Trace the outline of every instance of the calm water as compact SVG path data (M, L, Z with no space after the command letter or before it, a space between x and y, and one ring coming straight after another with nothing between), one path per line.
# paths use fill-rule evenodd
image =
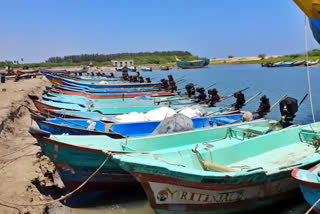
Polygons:
M222 95L229 95L240 89L251 87L244 93L247 99L259 92L265 94L270 98L270 102L274 103L284 95L295 97L299 102L308 91L306 67L278 68L262 68L258 65L238 65L236 66L215 66L202 69L188 70L178 70L145 72L140 73L145 77L152 77L153 81L168 77L167 75L172 74L177 81L182 78L187 81L179 85L179 89L184 89L185 85L191 82L200 86L206 87L216 82L216 87ZM78 207L81 203L83 208L74 209L72 213L82 214L86 213L90 214L107 213L153 213L143 192L144 191L130 190L124 193L106 193L102 195L90 195L90 198L75 198L68 202L70 207ZM277 206L254 212L255 213L269 213L274 212L284 214L297 214L304 213L308 208L301 195L297 195L297 200L286 202ZM320 116L320 85L317 80L320 80L320 68L314 66L311 70L311 81L313 92L313 97L316 119L319 120ZM300 108L295 123L304 124L312 122L309 97ZM247 105L243 110L253 111L257 109L259 105L259 98ZM279 106L267 116L271 119L280 119ZM231 99L226 102L220 103L221 106L234 102L235 101Z
M265 94L270 98L270 102L273 103L279 100L284 95L292 96L300 101L308 91L307 74L305 67L275 68L261 68L260 65L236 65L232 66L212 66L204 69L184 70L171 70L167 72L144 72L143 76L147 77L149 76L157 80L165 77L169 74L173 75L176 80L182 78L187 81L179 85L179 88L184 90L184 86L191 81L199 86L207 87L213 83L217 83L217 85L213 86L217 88L221 95L229 95L238 90L248 87L251 88L244 92L247 99L259 92ZM311 67L310 70L311 81L316 119L320 120L320 85L318 82L320 79L320 67ZM309 98L302 104L295 122L298 123L303 124L312 122ZM249 103L243 110L253 111L257 109L259 105L259 98ZM280 118L279 106L274 111L269 114L267 118L278 119ZM225 102L220 103L220 107L234 102L234 99L230 99Z

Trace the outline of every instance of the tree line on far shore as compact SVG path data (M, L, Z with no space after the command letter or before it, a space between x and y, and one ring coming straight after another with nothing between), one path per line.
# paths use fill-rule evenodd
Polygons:
M61 57L51 57L45 62L50 63L62 63L66 62L70 63L91 62L99 62L97 63L106 62L111 62L111 60L126 60L144 57L146 57L150 60L154 59L152 64L160 64L160 62L157 63L157 60L161 60L161 58L166 59L165 61L171 61L175 60L174 56L183 57L193 57L191 53L187 51L158 51L154 52L149 52L127 53L105 54L89 54L73 55Z
M193 56L190 52L186 51L156 51L154 52L149 52L127 53L105 54L88 54L74 55L59 57L60 56L48 58L45 62L41 63L37 63L27 64L31 67L40 67L57 66L80 65L89 65L91 62L93 65L104 66L111 66L111 60L134 60L134 64L138 65L147 64L164 64L176 62L175 56L176 56L183 60L194 60L200 58L196 56ZM6 61L0 62L0 67L5 67L9 66L18 67L22 65L18 61Z

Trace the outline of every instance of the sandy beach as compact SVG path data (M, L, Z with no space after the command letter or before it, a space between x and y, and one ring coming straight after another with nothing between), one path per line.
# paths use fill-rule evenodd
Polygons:
M60 197L61 193L59 193L60 189L54 185L53 180L55 169L54 165L50 162L48 158L42 155L40 147L36 145L36 140L27 132L31 122L30 114L25 106L33 108L31 101L27 99L27 94L34 94L41 95L43 89L48 83L43 76L33 79L23 80L18 82L14 82L10 80L3 84L0 84L0 177L0 213L12 214L21 213L39 214L48 213L50 209L57 210L60 205L42 206L19 206L16 204L41 204L50 201L54 198ZM67 209L63 209L63 212L49 212L52 213L67 213Z

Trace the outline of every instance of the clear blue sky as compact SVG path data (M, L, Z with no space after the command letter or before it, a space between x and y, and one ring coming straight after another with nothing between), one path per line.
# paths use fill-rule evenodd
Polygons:
M90 0L3 0L1 4L0 21L0 61L24 58L25 62L38 62L46 60L49 56L60 56L87 53L107 53L172 50L186 50L203 57L225 57L229 55L240 56L255 56L262 52L271 55L298 53L304 52L304 15L297 7L292 0L234 0L230 1L204 0L193 1L189 0ZM314 40L309 29L309 48L320 48Z

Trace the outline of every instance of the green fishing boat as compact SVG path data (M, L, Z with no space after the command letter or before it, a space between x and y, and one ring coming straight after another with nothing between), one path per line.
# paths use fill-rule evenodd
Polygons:
M222 139L214 142L208 142L196 145L186 145L176 148L146 154L114 155L113 161L136 178L142 185L147 195L152 208L159 214L170 213L243 213L258 207L267 205L293 196L298 189L298 185L291 176L291 171L295 168L308 168L320 162L320 154L315 150L320 139L320 122L308 125L285 129L265 135L258 136L251 138L242 134L228 135Z
M108 155L107 152L117 153L122 154L138 152L151 152L166 149L174 149L187 146L193 147L197 144L207 145L210 149L210 142L226 138L230 139L229 143L234 141L238 142L242 142L242 138L248 138L267 133L275 128L277 121L259 120L245 123L222 126L218 126L211 128L195 130L144 137L136 137L121 139L113 139L106 136L80 136L58 135L51 135L47 132L31 129L30 132L37 140L44 154L54 163L61 178L67 188L72 189L76 188L82 183L101 165ZM137 184L134 178L112 161L110 161L102 167L101 171L97 174L85 185L84 190L108 190L111 188L125 188L129 185Z

